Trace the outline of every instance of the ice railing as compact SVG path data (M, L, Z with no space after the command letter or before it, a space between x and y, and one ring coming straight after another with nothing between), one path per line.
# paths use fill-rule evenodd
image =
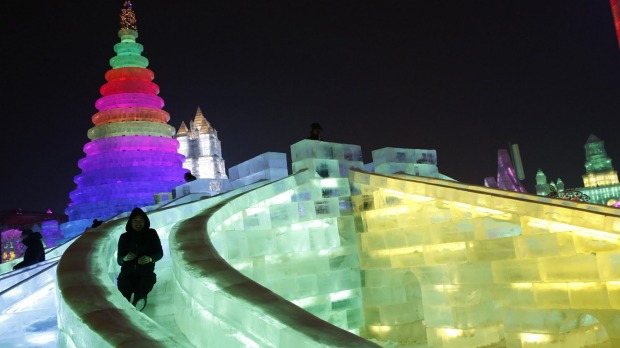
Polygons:
M219 346L289 346L288 341L302 347L350 346L351 342L361 347L377 346L347 331L339 329L319 319L245 277L223 260L211 246L206 232L208 216L218 217L210 220L210 225L226 216L231 208L268 198L287 185L292 189L303 174L294 176L238 196L217 209L211 207L248 188L238 190L204 200L148 213L152 227L157 229L165 249L164 258L157 264L158 283L168 281L159 277L167 272L160 267L167 257L171 259L171 292L164 295L174 304L175 328L160 325L157 321L135 310L118 292L113 281L118 273L115 256L118 237L124 230L126 219L109 222L96 229L87 230L65 253L59 265L57 278L59 325L58 341L60 346L144 346L155 347L188 346L187 340L198 346L210 345ZM359 308L359 289L333 298L345 309L348 300ZM360 327L361 307L353 318ZM332 212L338 209L337 200L332 203ZM175 232L170 233L177 222L181 222ZM331 301L333 296L328 294L321 297ZM169 236L171 245L169 254L167 248ZM359 277L353 281L359 288ZM323 196L322 189L318 188L319 196ZM180 329L186 336L175 333ZM203 241L198 247L196 241ZM195 218L189 218L200 212Z
M318 179L308 171L304 171L222 202L177 225L171 236L171 252L175 277L176 321L190 342L197 346L234 347L378 347L343 328L356 332L363 323L356 241L352 224L339 233L338 224L346 224L340 213L340 203L345 196L348 201L348 179ZM337 327L319 318L319 316L341 327ZM332 189L321 188L321 182Z
M405 344L415 342L435 347L480 347L487 346L528 347L615 347L620 345L620 211L614 208L518 193L422 177L389 176L352 170L350 176L353 208L360 238L360 257L368 337Z

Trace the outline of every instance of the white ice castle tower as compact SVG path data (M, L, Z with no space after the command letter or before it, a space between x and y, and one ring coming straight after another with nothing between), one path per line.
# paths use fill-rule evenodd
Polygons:
M225 168L225 163L222 157L221 143L217 136L217 132L205 118L199 106L194 119L189 124L189 129L183 121L177 132L175 137L179 142L179 153L185 156L183 167L190 170L195 177L201 179L227 179Z

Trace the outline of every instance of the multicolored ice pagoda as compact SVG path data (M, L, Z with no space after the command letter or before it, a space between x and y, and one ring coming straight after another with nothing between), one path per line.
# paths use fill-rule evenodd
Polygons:
M188 171L182 167L183 155L178 153L179 142L173 138L175 128L167 124L171 116L163 109L164 101L158 96L159 86L152 82L155 73L148 69L148 59L142 56L143 46L135 41L138 36L135 14L131 2L126 0L120 14L119 42L113 47L117 55L109 60L111 68L105 75L107 82L99 89L102 97L97 100L95 105L98 111L92 118L94 125L87 133L91 141L84 146L86 157L77 162L82 172L73 179L78 186L70 195L71 202L66 210L70 222L77 220L105 219L130 210L135 207L153 205L154 194L171 191L173 187L183 183L183 176Z

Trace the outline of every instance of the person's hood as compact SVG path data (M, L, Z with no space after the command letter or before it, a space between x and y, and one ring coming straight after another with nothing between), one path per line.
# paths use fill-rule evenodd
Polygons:
M22 242L24 245L28 246L33 242L37 240L41 240L42 238L42 236L40 232L33 232L25 238Z
M150 221L147 215L144 211L139 208L134 208L136 209L133 209L126 224L126 231L134 231L131 225L132 218L139 215L143 216L145 221L145 226L144 231L148 230L150 227Z

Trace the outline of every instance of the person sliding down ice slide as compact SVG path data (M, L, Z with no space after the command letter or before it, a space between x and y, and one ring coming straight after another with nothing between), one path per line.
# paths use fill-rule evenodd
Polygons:
M142 311L146 305L147 301L147 296L156 282L155 263L163 257L163 250L156 230L150 228L150 221L145 212L139 208L135 208L131 213L126 226L126 232L121 235L118 243L117 262L121 266L121 270L117 280L117 285L119 290L127 300L131 302L138 310Z

